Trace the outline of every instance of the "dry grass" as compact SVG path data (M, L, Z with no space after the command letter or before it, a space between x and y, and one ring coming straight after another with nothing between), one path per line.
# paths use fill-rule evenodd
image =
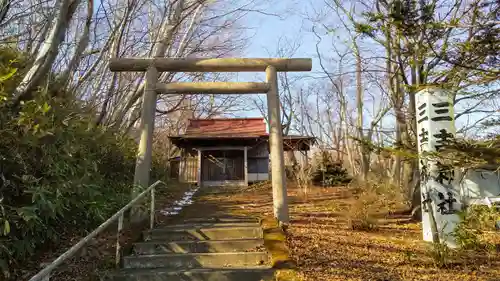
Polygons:
M401 212L400 205L389 202L390 196L382 200L374 200L376 205L383 206L375 210L359 212L376 220L376 227L367 232L363 230L353 230L348 221L353 218L352 212L360 203L359 198L365 196L357 190L343 187L325 189L312 187L306 195L290 184L288 192L291 215L291 223L287 231L287 243L292 258L297 266L298 274L294 274L295 280L324 280L333 281L358 280L363 281L374 280L387 281L410 280L434 280L453 281L480 280L489 281L500 280L500 258L498 254L486 256L450 253L450 261L445 269L436 267L430 247L421 240L421 231L419 223L411 222L409 217ZM228 213L261 217L272 216L272 206L271 189L269 185L260 185L243 189L229 189L223 192L204 195L198 199L211 206L209 213L216 214ZM207 210L198 210L193 209L187 211L195 217L196 211L207 214Z
M433 257L436 253L421 240L421 231L419 223L411 222L409 217L400 210L405 205L393 203L399 200L397 194L384 190L384 184L368 190L350 187L337 187L325 189L317 187L309 189L305 194L297 187L290 184L288 192L291 217L291 222L284 237L272 231L269 232L279 254L274 262L283 260L290 261L295 265L295 269L288 266L279 271L279 280L307 280L344 281L348 280L371 281L427 280L460 281L500 281L500 257L498 253L485 255L474 252L450 253L445 268L438 268ZM269 183L243 188L230 188L220 189L204 188L196 198L196 202L183 210L179 216L161 221L165 224L192 217L212 217L234 215L261 217L265 225L266 218L272 217L272 193ZM114 238L110 236L100 245L105 245L92 262L80 266L79 270L64 274L64 280L88 280L88 273L106 265L106 258L112 258ZM372 221L375 227L368 229L353 229L352 222L356 220L363 221L365 217ZM287 249L282 248L282 239L286 240ZM74 269L78 262L72 261L70 268ZM63 280L60 275L54 280ZM374 194L380 195L374 199ZM133 241L132 235L128 241Z

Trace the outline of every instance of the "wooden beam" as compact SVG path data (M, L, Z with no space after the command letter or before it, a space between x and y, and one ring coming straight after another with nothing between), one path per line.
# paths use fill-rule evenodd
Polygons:
M194 94L198 93L213 94L242 94L265 93L269 90L269 83L243 82L180 82L178 83L156 83L156 89L158 93L167 94Z
M202 151L200 150L198 150L197 157L197 181L198 187L201 187L202 185L202 162L203 164L202 157Z
M244 148L244 178L245 186L248 186L248 148L246 145Z
M214 147L196 147L197 150L201 151L218 150L242 150L242 151L246 148L243 146L216 146Z
M114 72L133 71L146 71L148 67L153 66L160 72L166 71L177 72L258 72L265 71L268 66L272 66L279 72L285 71L289 72L296 71L310 71L312 68L312 59L308 58L295 58L291 59L281 58L211 58L207 59L199 58L111 58L109 65L110 70Z

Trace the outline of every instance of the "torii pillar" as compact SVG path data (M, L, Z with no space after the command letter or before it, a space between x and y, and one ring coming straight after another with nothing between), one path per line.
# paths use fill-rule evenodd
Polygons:
M269 85L269 90L267 93L268 115L269 125L269 141L271 164L271 177L273 197L273 212L275 217L279 219L280 223L289 223L289 217L286 182L284 159L284 155L282 130L280 114L280 104L278 90L277 72L275 67L269 65L266 69L266 81Z

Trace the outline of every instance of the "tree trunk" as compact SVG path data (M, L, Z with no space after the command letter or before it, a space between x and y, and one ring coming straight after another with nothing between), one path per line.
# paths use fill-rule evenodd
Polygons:
M401 187L401 177L402 161L402 157L399 151L396 151L394 158L393 173L392 171L393 184L398 187ZM400 126L396 125L396 143L400 144L401 140L401 131Z
M164 57L168 49L172 42L175 31L182 21L181 14L184 8L185 0L179 0L173 8L172 7L173 13L172 18L165 21L160 28L159 36L161 39L156 42L153 47L153 57ZM127 120L126 116L130 109L134 106L141 96L143 92L145 84L141 83L133 92L129 94L128 98L124 107L117 111L117 114L113 118L115 126L120 126L124 124L130 124L136 118L132 115L130 115L133 120ZM165 73L163 73L161 77L165 77Z
M112 41L110 49L110 58L114 57L118 57L120 53L120 45L123 39L128 22L128 20L134 7L136 2L131 2L127 7L127 8L117 30L117 35ZM114 72L112 75L111 82L108 89L106 96L101 108L99 115L96 119L94 125L98 126L102 124L105 118L108 111L109 103L111 101L117 80L118 80L118 73Z
M351 169L351 173L354 175L357 173L354 161L352 147L348 132L347 123L346 118L347 120L347 107L345 103L345 100L342 100L341 103L341 109L340 107L341 115L340 125L342 128L344 143L344 145L348 159L349 165Z
M367 180L369 169L369 164L367 144L366 142L371 140L365 138L363 130L363 99L362 72L362 64L360 52L355 39L353 39L353 42L356 59L356 94L357 116L357 123L358 137L361 142L360 145L360 174L363 181Z
M93 10L94 9L93 2L95 0L87 0L87 17L85 23L83 32L80 38L74 54L67 68L59 78L60 85L59 85L61 89L66 88L69 83L70 83L71 79L71 75L76 68L77 68L80 63L83 53L87 47L89 43L90 37L89 38L90 31L90 27L92 22Z
M412 219L416 221L421 220L422 216L421 205L421 201L420 172L417 165L417 167L413 169L413 175L410 184L412 192L411 195L411 209Z
M401 141L401 127L398 121L400 113L399 105L398 104L399 86L397 82L398 77L396 72L397 68L394 66L393 59L394 54L392 48L393 41L390 22L385 25L386 53L386 64L387 80L388 88L390 93L392 104L396 114L396 144L400 145ZM394 155L394 161L393 166L391 172L392 184L399 187L401 183L401 154L396 152Z
M57 17L54 19L52 28L49 33L48 37L43 44L35 59L34 63L26 74L21 82L16 89L13 97L13 101L15 105L19 104L22 100L29 98L30 95L40 83L50 70L57 56L57 52L60 45L64 39L65 32L73 16L80 1L78 0L62 0Z
M10 7L10 4L11 0L0 0L0 24L4 21L6 17Z

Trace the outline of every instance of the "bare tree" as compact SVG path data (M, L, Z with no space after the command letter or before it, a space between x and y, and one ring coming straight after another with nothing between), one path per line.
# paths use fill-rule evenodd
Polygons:
M13 98L14 103L18 103L23 99L27 98L27 97L41 81L46 75L51 68L57 56L57 52L59 45L64 41L64 33L69 25L75 11L80 2L79 0L62 0L60 6L57 10L57 15L52 22L52 26L50 31L41 48L37 53L36 58L33 65L27 72L19 86L17 87Z
M281 72L278 74L280 103L283 135L289 135L293 127L294 122L298 113L301 101L300 99L301 85L300 81L304 79L304 75L292 75L286 72ZM271 56L278 57L293 57L300 47L298 40L293 41L288 38L282 37L278 40L278 44L276 49ZM259 96L253 99L254 104L267 121L267 107L266 100Z
M493 13L495 4L485 1L475 1L466 4L456 0L440 7L436 1L373 1L369 2L325 0L324 12L318 13L316 18L309 18L313 26L312 30L320 43L325 36L334 38L339 30L346 32L335 41L328 52L335 51L334 56L337 63L347 57L353 67L333 74L326 53L318 47L317 52L322 69L333 86L339 85L339 77L353 77L351 81L355 85L356 133L360 151L356 151L362 173L366 175L370 167L370 152L376 139L379 146L392 146L397 152L393 154L391 179L395 185L400 186L407 191L413 206L419 206L418 163L414 158L407 157L408 153L415 154L417 140L415 108L415 95L421 84L438 83L450 88L457 108L456 120L475 114L474 122L461 129L469 129L473 123L478 124L498 111L498 91L491 91L497 81L492 75L498 74L492 67L492 46L487 42L494 32L491 27L495 24ZM371 110L373 122L369 122L365 116L368 109L364 103L367 91L365 86L368 82L377 87L380 98L387 97L390 102L390 107L384 106ZM394 129L386 129L381 127L382 122L386 124L389 116L394 116ZM387 157L381 155L378 162L388 164ZM471 54L471 49L463 46L477 46L478 51ZM341 113L345 107L340 96ZM340 117L340 121L344 122L351 118ZM337 49L343 46L341 52ZM347 33L349 39L345 40Z
M0 24L4 21L7 15L8 10L9 12L10 2L12 1L8 0L1 0L0 3Z
M246 46L247 33L241 31L245 28L240 23L247 15L260 12L259 1L212 1L170 0L161 5L152 0L102 1L82 1L87 5L79 5L80 1L36 0L10 0L2 3L2 15L3 19L0 23L0 42L18 46L20 50L29 53L25 78L18 88L16 101L29 98L29 93L44 83L47 72L51 69L57 83L52 85L62 89L56 93L70 95L87 103L96 113L95 125L125 132L134 126L141 108L140 99L143 87L143 76L129 73L110 73L106 62L111 57L131 56L172 57L203 56L219 57L239 54ZM158 98L158 117L183 109L185 96L179 95L165 95ZM178 81L193 81L205 79L229 79L231 74L209 77L196 73L185 74L179 73L164 73L161 78L161 82ZM225 98L213 97L208 104L211 112L229 110L239 98L234 96ZM196 97L189 103L195 108L197 102L204 103L209 97Z

